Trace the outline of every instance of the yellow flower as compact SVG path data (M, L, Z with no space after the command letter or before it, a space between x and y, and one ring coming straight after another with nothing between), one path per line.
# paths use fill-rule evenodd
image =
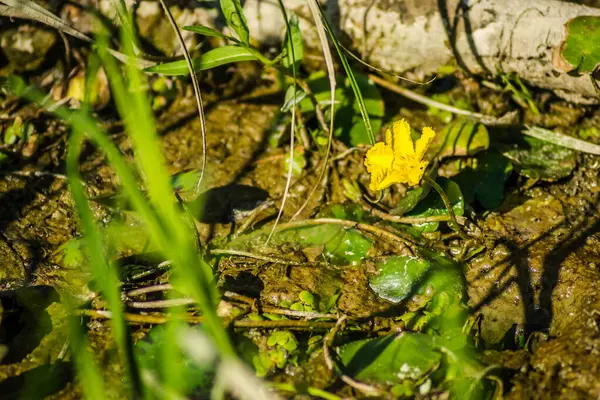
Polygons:
M435 134L432 128L428 127L423 128L421 137L414 143L410 134L410 127L404 118L392 124L386 131L386 141L377 143L367 152L364 164L371 175L370 190L377 191L384 189L396 183L403 183L414 186L419 184L429 162L423 160L424 154L434 138Z

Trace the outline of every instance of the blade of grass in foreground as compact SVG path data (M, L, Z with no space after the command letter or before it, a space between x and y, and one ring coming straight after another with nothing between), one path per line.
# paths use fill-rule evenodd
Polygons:
M194 236L183 222L181 212L176 207L164 158L159 145L152 112L145 90L146 86L142 75L133 63L126 65L127 82L123 81L115 61L101 50L100 54L110 79L114 97L120 114L124 120L127 131L132 141L137 165L143 178L152 207L157 217L151 219L152 230L161 234L151 237L155 246L162 251L165 257L173 261L175 278L174 283L181 292L189 294L197 300L205 319L205 326L224 357L235 357L235 352L227 334L216 314L216 308L218 301L218 293L213 281L212 268L201 259L196 250ZM131 46L125 46L125 54L131 54ZM147 217L147 204L138 204L144 210ZM124 39L124 44L129 42Z
M88 135L97 139L96 141L104 150L112 164L117 166L122 173L124 182L130 182L138 193L133 194L132 198L143 201L143 197L135 185L135 179L122 159L119 152L100 130L92 118L81 111L72 112L63 106L55 107L54 113L61 118L68 121L73 130L69 151L67 155L67 169L70 187L86 240L86 249L93 277L97 282L114 316L112 321L113 333L123 361L137 394L141 393L137 372L137 367L133 358L131 344L127 326L123 317L123 309L120 298L118 274L110 264L106 262L104 245L97 226L95 222L81 183L78 170L78 162L84 132ZM31 88L26 88L24 82L13 77L9 82L12 90L18 95L43 106L47 104L46 97L40 92ZM90 373L88 368L86 373Z

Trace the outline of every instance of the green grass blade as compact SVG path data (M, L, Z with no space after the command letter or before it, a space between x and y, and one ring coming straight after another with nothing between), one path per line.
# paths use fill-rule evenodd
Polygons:
M293 100L291 114L290 141L290 147L286 183L280 208L272 229L266 240L265 245L269 242L281 218L288 197L291 184L291 180L293 175L293 167L295 139L296 115L296 77L299 67L296 63L296 55L295 53L298 48L298 40L294 38L294 32L300 33L296 22L295 32L292 29L292 25L289 20L282 0L278 0L281 13L286 25L286 40L284 46L289 53L287 58L292 71L293 79L292 85L293 89ZM302 38L300 35L299 43L299 47L302 48Z
M526 135L531 136L543 141L582 152L591 154L600 155L600 146L592 143L550 130L535 126L526 126L527 129L522 132Z
M14 11L20 12L24 16L30 19L37 21L82 40L88 42L92 42L91 38L87 36L66 24L58 17L34 2L30 0L2 0L2 2L8 6Z
M196 72L211 69L223 65L236 62L259 60L253 51L245 47L234 45L226 45L211 50L192 60L193 67ZM189 69L185 60L176 61L157 65L145 69L144 71L149 72L172 76L185 75L188 73Z
M240 41L238 39L231 36L226 35L209 27L202 25L195 25L191 26L185 26L181 29L193 32L204 36L215 37L236 42Z
M71 352L76 368L77 376L81 385L85 399L94 400L104 400L106 391L102 375L94 359L87 341L86 334L81 327L79 323L80 319L71 315L68 320L70 346ZM61 297L71 312L74 308L68 299L69 294L63 294Z
M247 46L249 46L249 39L250 37L246 19L241 5L239 0L220 0L221 9L228 25L232 29L236 32L242 42Z
M82 132L76 130L69 141L70 146L67 155L67 174L72 195L78 212L82 230L86 239L86 248L93 276L98 283L113 315L111 320L114 336L130 379L135 397L141 397L143 390L138 368L133 353L133 345L128 327L125 321L123 306L121 302L119 276L114 265L106 261L105 248L100 231L96 223L90 206L81 183L78 169L83 141Z
M335 113L335 102L336 78L332 55L327 39L326 29L321 18L320 8L316 0L307 0L310 10L314 20L321 46L326 64L331 95L330 100L330 123L329 127L327 147L325 155L325 159L318 178L306 199L304 202L292 217L291 220L294 220L297 216L301 214L320 185L329 167L329 158L333 141Z

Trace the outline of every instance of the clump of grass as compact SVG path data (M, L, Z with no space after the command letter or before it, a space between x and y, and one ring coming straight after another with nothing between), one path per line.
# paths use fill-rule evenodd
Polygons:
M156 390L157 382L142 374L135 358L132 340L124 315L117 265L111 261L111 256L91 208L79 171L79 161L85 141L89 141L104 153L110 166L114 169L121 183L122 191L145 226L153 246L161 251L164 258L172 261L174 277L172 281L178 291L189 295L196 300L203 314L203 327L210 339L210 345L217 347L221 362L229 366L238 365L235 350L224 327L216 313L219 298L211 268L198 253L194 234L185 220L185 216L175 199L160 146L144 78L137 66L131 62L124 65L124 74L107 50L107 38L99 38L98 43L98 54L108 75L116 107L124 122L126 131L133 145L135 170L129 165L105 132L83 106L80 110L71 110L63 106L52 106L53 113L71 126L66 164L69 184L85 241L85 252L93 278L110 310L113 336L126 372L132 397L148 397L148 383ZM105 390L102 375L89 350L85 333L76 322L71 326L71 353L75 360L80 380L87 398L103 398ZM13 77L9 82L13 92L45 108L51 105L45 95L35 88L29 87L19 78ZM173 382L183 367L165 357L164 377L166 381L157 384L167 393L171 392L169 379ZM133 61L134 37L127 24L123 24L121 38L125 53ZM173 337L165 346L177 346L180 330L170 330ZM140 190L136 176L142 176L144 191ZM68 292L63 296L72 309L76 305L68 300Z

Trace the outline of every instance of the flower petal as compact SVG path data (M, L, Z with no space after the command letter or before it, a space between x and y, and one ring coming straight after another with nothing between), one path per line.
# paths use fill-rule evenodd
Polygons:
M429 162L425 161L421 161L413 164L407 174L407 178L405 182L410 186L415 186L419 184L425 172L425 170Z
M381 190L381 183L388 175L392 168L392 164L394 159L394 155L392 149L384 143L381 142L374 145L366 154L364 165L366 166L367 170L371 175L370 189L373 191Z
M395 156L403 155L408 156L414 156L415 153L414 148L414 144L411 137L411 133L409 123L404 119L394 122L390 128L386 132L386 144L392 148Z
M372 180L370 187L371 191L375 191L382 190L394 184L399 183L407 183L409 178L406 170L392 170L380 181L375 186Z
M422 130L422 134L420 138L416 141L415 148L415 154L417 159L422 160L428 148L433 140L435 136L435 131L430 127L424 127Z
M391 147L388 146L384 143L380 142L375 144L372 148L367 151L364 164L369 172L375 171L379 169L384 169L388 170L392 168L392 164L394 159L394 155Z

